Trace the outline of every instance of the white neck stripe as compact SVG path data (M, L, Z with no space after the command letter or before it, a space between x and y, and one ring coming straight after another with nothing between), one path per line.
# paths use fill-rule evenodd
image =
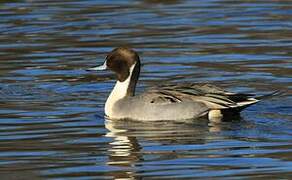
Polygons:
M131 78L134 68L136 64L136 63L132 65L129 70L130 71L129 75L126 80L122 82L118 81L117 81L115 85L106 102L105 107L105 114L110 117L114 117L113 111L113 107L116 102L121 99L125 97L126 97L128 89L130 84Z

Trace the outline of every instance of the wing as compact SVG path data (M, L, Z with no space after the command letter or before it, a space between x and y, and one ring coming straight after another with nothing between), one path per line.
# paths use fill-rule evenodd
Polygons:
M149 91L142 94L144 100L146 100L150 103L157 104L165 104L178 103L182 102L182 100L174 95L175 94L170 93L166 91L162 91L157 90L153 91Z
M232 93L213 85L207 84L197 84L191 83L193 84L186 84L174 85L176 84L161 85L154 88L149 89L148 93L152 93L151 103L179 103L185 101L189 101L202 102L212 109L219 109L234 108L253 103L259 101L251 97L252 95L250 94Z

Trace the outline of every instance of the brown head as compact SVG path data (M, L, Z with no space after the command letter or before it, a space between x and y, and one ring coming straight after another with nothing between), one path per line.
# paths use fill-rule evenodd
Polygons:
M130 82L128 92L129 95L134 95L134 92L136 84L140 71L140 60L138 54L133 50L129 48L125 47L118 47L111 51L107 56L105 61L103 65L96 67L88 69L91 70L102 70L109 69L115 73L118 81L120 82L124 82L126 80L130 77Z
M117 79L121 82L125 81L128 77L130 74L130 68L134 65L140 65L140 62L138 54L134 51L132 49L124 47L120 47L115 49L106 57L106 64L107 68L111 70L116 73L117 77Z

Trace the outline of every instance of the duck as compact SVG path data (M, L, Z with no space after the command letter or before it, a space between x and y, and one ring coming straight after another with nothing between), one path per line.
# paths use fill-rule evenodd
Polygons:
M205 118L213 122L220 122L227 117L240 114L239 113L244 109L266 98L277 94L277 91L266 95L256 96L253 94L237 93L228 91L217 86L206 83L192 83L170 84L160 85L152 87L144 92L137 95L135 93L136 84L137 84L140 73L141 62L138 53L134 50L128 47L119 47L114 49L107 55L103 64L98 66L90 68L86 70L93 71L110 70L115 73L117 80L112 90L105 103L104 110L106 118L113 120L129 119L139 121L178 121L191 120Z

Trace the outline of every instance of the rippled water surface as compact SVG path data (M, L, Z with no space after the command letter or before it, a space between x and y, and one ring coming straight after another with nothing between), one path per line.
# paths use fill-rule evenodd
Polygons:
M170 0L117 1L68 0L64 1L37 0L11 1L0 1L0 169L1 179L127 179L190 178L219 177L227 179L242 178L292 178L292 101L291 97L292 75L292 1L261 0L247 1L202 0L198 1ZM190 123L142 123L126 121L119 122L105 121L103 109L105 100L114 84L113 74L109 73L89 73L83 69L102 63L107 53L114 48L123 45L130 46L139 52L143 65L138 88L138 93L150 86L164 83L195 82L210 82L233 91L263 94L276 90L285 91L284 95L258 103L243 112L240 120L233 120L219 124L210 124L203 120Z

